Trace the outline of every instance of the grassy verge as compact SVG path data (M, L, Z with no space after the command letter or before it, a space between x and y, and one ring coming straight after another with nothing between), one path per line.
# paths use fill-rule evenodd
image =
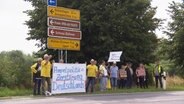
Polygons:
M171 86L166 88L168 89L164 90L160 88L156 89L155 87L151 86L149 88L145 89L143 89L135 87L130 89L125 89L127 88L123 89L118 89L114 91L113 90L109 90L102 92L98 91L94 93L99 94L101 94L106 93L104 94L113 93L128 93L143 92L151 92L166 91L184 91L184 86Z
M14 89L4 88L0 87L0 97L4 97L13 96L23 96L32 94L32 90L28 89Z
M99 91L95 91L94 95L95 94L105 94L120 93L128 93L143 92L151 92L166 91L184 91L184 86L168 86L166 90L160 89L158 88L157 90L155 87L151 86L147 89L143 89L135 87L131 88L132 89L128 89L124 88L126 89L109 90L103 91L104 92ZM14 89L4 88L0 88L0 97L4 97L17 96L27 96L32 94L32 89ZM84 93L77 93L75 94L60 94L63 95L80 95Z

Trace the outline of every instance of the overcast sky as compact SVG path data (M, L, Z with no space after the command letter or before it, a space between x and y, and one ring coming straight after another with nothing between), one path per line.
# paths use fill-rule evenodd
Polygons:
M0 14L1 12L0 19L0 52L3 51L20 50L27 54L31 54L33 51L37 51L38 49L35 45L35 41L28 41L25 39L27 36L28 30L27 26L23 24L26 20L29 20L29 18L23 11L27 10L32 9L31 4L27 2L24 2L24 0L1 0L0 7ZM152 4L155 8L156 5L158 7L156 17L169 20L169 17L166 11L167 8L169 4L169 2L171 2L174 0L152 0ZM162 30L157 30L156 33L157 33L159 38L162 37L166 37L164 36L166 35L162 34ZM180 2L181 2L181 0L175 0L173 1Z

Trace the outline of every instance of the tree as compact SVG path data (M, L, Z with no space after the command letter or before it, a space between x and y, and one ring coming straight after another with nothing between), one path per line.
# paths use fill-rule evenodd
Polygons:
M107 59L110 51L123 51L122 61L130 60L134 62L138 62L141 61L147 63L154 61L155 57L153 53L156 47L157 43L157 39L155 33L154 35L154 30L159 26L160 20L154 17L156 8L152 8L150 5L150 0L76 0L58 0L58 6L68 7L70 8L79 9L81 12L81 20L82 34L83 34L81 42L81 48L80 52L69 51L69 60L74 60L83 61L91 59L89 58L102 59ZM41 51L48 50L46 46L47 30L46 19L47 21L46 10L46 3L42 1L38 0L24 0L31 2L35 10L28 10L26 13L32 18L28 21L26 23L30 29L27 39L32 39L37 40L40 42L36 45L39 46Z
M17 50L18 51L2 52L0 54L0 58L1 56L0 63L1 61L0 68L0 86L2 87L6 86L5 87L13 88L18 87L27 87L25 88L31 87L31 71L30 66L31 66L33 62L33 58L32 56L23 54L22 52Z
M184 3L180 3L172 2L169 7L169 10L168 10L171 15L172 20L173 21L169 23L169 32L167 32L169 37L170 37L169 42L170 40L171 48L169 52L170 54L170 59L173 60L176 66L175 65L176 70L177 68L180 70L177 70L180 75L181 73L182 77L184 73L184 53L183 55L184 51L184 40L183 42L184 36Z

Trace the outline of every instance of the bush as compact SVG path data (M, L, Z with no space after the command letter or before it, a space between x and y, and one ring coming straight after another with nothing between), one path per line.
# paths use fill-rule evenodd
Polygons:
M30 67L32 64L33 60L32 56L23 54L21 51L11 51L9 52L1 52L0 55L0 70L0 87L7 87L9 88L22 87L20 88L24 87L28 88L31 87L31 72Z

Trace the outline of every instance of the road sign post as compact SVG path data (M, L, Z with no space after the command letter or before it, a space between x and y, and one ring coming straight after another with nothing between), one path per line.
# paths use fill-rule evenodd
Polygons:
M50 49L58 49L58 56L60 61L61 57L67 64L67 50L72 50L79 51L80 49L80 41L82 37L82 34L80 30L80 11L75 9L71 9L62 7L57 7L57 0L47 0L47 5L48 3L47 10L47 14L48 18L47 21L48 29L47 36L48 34L47 43L47 47ZM63 57L63 51L66 50L65 53L65 57Z

